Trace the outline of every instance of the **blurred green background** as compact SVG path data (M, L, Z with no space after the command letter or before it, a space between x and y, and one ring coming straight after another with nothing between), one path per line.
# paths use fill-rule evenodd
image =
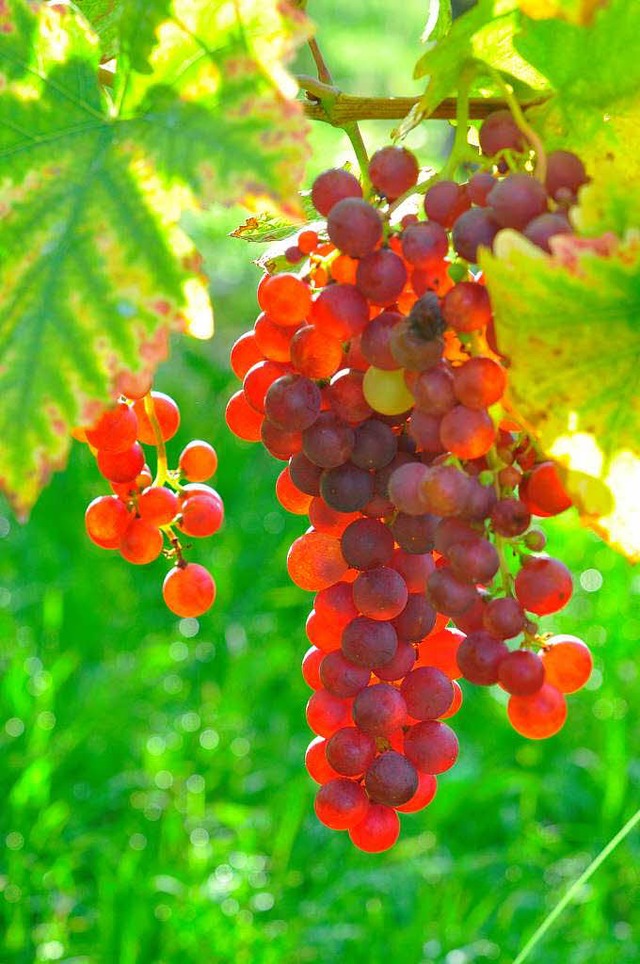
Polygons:
M259 448L232 439L222 420L226 400L237 386L227 364L230 344L255 321L256 250L226 237L244 213L218 210L190 225L207 258L215 300L218 335L210 344L178 339L156 385L179 400L184 423L169 448L174 457L192 436L212 439L221 457L216 484L225 499L228 520L222 533L197 545L191 557L213 568L220 592L214 609L200 620L176 620L161 603L162 561L138 569L88 543L83 526L84 508L105 487L86 448L76 445L67 472L55 477L23 527L0 505L0 787L0 962L18 964L44 961L164 964L405 961L411 964L510 961L561 894L638 806L640 681L635 653L640 635L640 575L569 515L548 525L550 546L577 574L574 600L552 625L585 638L595 652L596 670L586 690L570 699L570 719L561 734L542 744L526 742L508 727L501 694L467 687L465 704L454 724L462 742L459 764L440 779L440 792L426 812L404 817L400 843L386 855L368 856L353 849L346 835L327 831L313 817L314 786L304 771L306 689L299 672L310 598L289 583L284 563L289 543L303 530L303 520L285 515L272 488L280 467ZM419 89L410 79L426 4L405 0L401 16L383 0L370 0L365 9L319 0L310 5L337 82L358 93L411 93ZM638 914L640 842L636 832L605 863L529 959L547 964L605 964L640 961ZM343 135L318 124L309 174L353 157ZM425 164L443 152L449 136L447 125L435 122L413 133L410 142ZM384 144L389 128L374 123L363 126L369 147ZM297 69L310 73L313 67L303 54Z

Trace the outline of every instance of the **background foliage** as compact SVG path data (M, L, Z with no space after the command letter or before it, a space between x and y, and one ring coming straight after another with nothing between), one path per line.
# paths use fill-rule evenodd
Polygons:
M172 621L160 599L161 561L139 570L89 544L82 527L84 507L103 487L87 449L75 447L68 470L45 490L27 527L18 527L5 507L0 516L0 774L5 801L0 811L0 957L9 964L49 961L171 964L181 962L387 961L448 964L509 960L563 891L635 808L640 780L637 649L640 576L569 514L549 525L550 547L576 574L576 597L553 625L582 636L594 649L597 669L586 691L570 700L570 721L557 737L542 744L526 742L509 729L498 693L472 692L456 721L462 749L459 765L441 778L437 799L424 813L404 818L401 842L389 853L371 857L355 851L345 837L322 828L311 813L314 788L301 765L309 735L303 718L307 691L297 669L306 645L303 626L310 599L289 584L283 566L288 545L302 527L276 504L272 487L279 468L260 450L232 439L223 424L223 407L235 384L227 365L228 346L255 318L254 286L259 276L242 242L222 237L242 219L242 212L216 210L185 225L205 254L215 294L218 336L204 345L177 337L156 385L180 399L184 428L170 445L175 456L189 437L212 438L220 454L219 487L229 518L224 532L199 550L199 560L213 568L220 588L217 604L201 621ZM638 907L640 847L636 833L609 859L530 960L550 964L634 962L640 958ZM371 93L418 93L407 68L420 51L408 53L407 37L420 37L424 4L406 0L401 27L385 0L372 0L363 8L318 0L313 9L339 85ZM342 135L319 124L312 132L313 172L352 157ZM408 142L426 163L440 155L449 138L448 126L433 121L411 132ZM386 142L386 125L363 124L371 148ZM299 69L312 72L304 54Z

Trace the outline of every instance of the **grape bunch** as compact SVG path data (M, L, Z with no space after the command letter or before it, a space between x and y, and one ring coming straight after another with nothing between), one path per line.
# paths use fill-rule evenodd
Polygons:
M557 466L542 455L507 406L508 375L496 341L489 295L476 264L479 247L491 247L499 230L511 227L548 252L555 235L572 231L567 212L586 176L578 158L562 150L548 156L544 183L528 172L530 153L509 112L500 111L485 120L480 132L481 166L465 184L441 179L427 189L423 218L411 213L395 221L396 202L415 191L419 174L417 158L405 148L384 147L371 158L368 174L374 193L366 199L360 181L346 170L329 169L314 181L310 198L327 227L301 230L284 255L298 270L264 275L258 287L259 318L231 349L231 366L243 383L227 404L226 421L237 437L262 443L284 466L276 482L276 497L287 511L308 517L311 527L291 544L287 564L293 582L316 595L305 629L311 646L303 660L302 674L312 690L306 717L315 736L306 753L307 770L319 785L315 813L326 826L347 830L355 846L372 853L390 848L399 835L398 812L417 812L434 798L437 776L455 764L459 742L447 721L461 706L460 678L482 686L498 685L509 694L507 716L518 733L536 739L555 735L566 720L566 697L588 681L592 663L588 647L578 638L541 633L535 618L559 611L572 596L572 578L564 563L545 554L545 535L531 520L565 511L571 503Z
M213 577L203 565L185 560L181 536L196 538L211 536L220 529L224 516L223 502L217 491L206 483L216 472L218 461L214 448L204 440L193 440L181 451L176 470L168 470L165 443L176 435L180 422L179 406L169 395L138 386L132 377L122 388L123 393L118 401L100 415L92 425L73 430L74 437L87 443L96 457L98 469L111 486L111 494L98 496L88 506L85 515L85 528L90 539L101 548L118 550L126 560L136 565L148 564L163 554L174 563L163 582L162 593L168 609L182 617L197 617L207 611L214 602L216 589ZM155 480L146 461L144 445L155 447L157 467Z

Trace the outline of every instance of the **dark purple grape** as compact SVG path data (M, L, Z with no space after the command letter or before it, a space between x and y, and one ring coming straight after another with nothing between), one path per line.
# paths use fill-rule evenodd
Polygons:
M323 470L318 466L310 461L303 452L297 452L291 459L289 463L289 472L294 485L304 493L313 496L319 496L320 492L320 480Z
M399 691L393 686L387 683L380 683L369 686L358 693L354 700L352 711L354 721L357 727L373 736L386 736L397 730L405 724L407 716L407 711L405 702Z
M543 185L532 176L524 173L513 173L495 185L488 197L488 202L491 207L495 219L501 227L522 231L531 220L547 211L548 205L547 193Z
M451 546L447 558L455 575L462 580L473 584L480 583L485 585L491 582L499 568L500 561L496 548L489 540L482 538L478 538Z
M404 263L400 257L391 250L383 248L367 255L360 260L356 273L356 285L365 297L375 305L386 306L394 304L401 293L407 281L407 273Z
M355 520L346 527L341 538L341 547L343 555L349 566L361 570L365 570L388 565L393 555L394 547L393 535L387 526L375 519L366 518Z
M288 431L301 431L313 424L320 413L321 401L321 393L314 381L302 375L296 374L286 374L275 380L268 389L265 398L265 414L274 424Z
M376 744L373 737L363 732L353 725L338 730L331 736L327 742L325 751L327 760L334 770L345 776L357 777L363 774L375 759L376 751Z
M362 199L350 197L336 203L332 208L327 219L327 232L332 243L343 252L352 257L361 258L373 252L381 239L383 231L382 221L376 209Z
M320 493L328 505L340 512L352 512L361 510L373 496L373 475L350 462L346 462L342 465L324 471L320 478Z
M459 580L448 567L439 567L429 578L427 586L427 597L436 610L448 616L455 616L463 614L472 607L477 597L477 592L473 586Z
M358 611L369 618L381 621L393 619L400 614L406 605L408 598L408 591L405 580L396 570L386 566L381 566L374 569L369 569L360 573L353 583L353 599Z
M467 635L461 642L457 652L457 658L458 664L465 678L471 682L480 685L492 685L498 681L498 668L501 661L509 652L508 648L505 643L484 630L479 630Z
M318 416L314 423L302 433L302 449L307 458L315 464L325 469L329 469L344 464L350 457L355 441L355 433L353 428L342 420L334 413L330 411L322 411Z
M384 681L393 681L401 679L411 670L414 665L416 658L416 652L413 646L409 643L399 639L395 655L383 665L378 667L374 667L373 671L375 676Z
M429 509L423 494L422 485L429 471L427 467L420 462L411 461L404 464L395 469L389 479L388 486L389 497L398 510L409 515L422 515Z
M391 428L381 420L372 418L360 424L355 430L355 440L351 457L354 464L364 469L380 469L389 464L396 455L398 446L397 439Z
M491 511L490 519L493 530L499 535L510 538L523 534L529 526L531 521L531 514L525 503L513 498L506 498L496 502Z
M406 676L401 684L400 691L404 699L410 716L417 720L435 720L445 714L452 704L454 696L454 690L450 678L442 671L433 666L416 668Z
M418 775L415 768L404 755L394 750L387 750L379 755L372 763L365 774L364 786L369 798L376 803L382 804L392 807L406 803L416 792L418 785Z
M417 643L431 632L435 625L437 616L436 611L427 600L423 592L409 594L407 602L402 612L396 617L392 621L400 640L411 643Z
M413 516L399 512L390 526L397 544L408 553L423 554L431 551L435 545L433 541L436 526L439 521L437 517L426 513L422 515Z
M342 634L341 644L342 652L346 659L358 666L372 669L376 666L382 666L394 657L397 647L397 634L390 622L376 621L364 616L358 616L347 625Z
M483 615L484 628L498 639L508 639L518 635L523 630L525 619L524 611L519 602L512 597L506 597L493 599L488 602Z
M520 649L507 653L500 662L498 668L498 682L509 693L516 696L531 696L542 687L545 677L544 665L540 657L532 651Z
M352 697L369 683L370 677L370 669L355 664L348 660L340 650L335 650L324 657L320 665L320 679L325 689L333 695L343 698Z
M326 217L337 202L346 198L362 198L362 189L356 178L347 171L340 169L330 169L319 175L313 183L311 191L311 199L314 206L321 215Z
M500 225L495 218L491 208L473 208L464 213L456 220L452 230L452 244L459 256L472 263L477 263L479 249L485 247L491 250L493 245L494 238L500 229Z

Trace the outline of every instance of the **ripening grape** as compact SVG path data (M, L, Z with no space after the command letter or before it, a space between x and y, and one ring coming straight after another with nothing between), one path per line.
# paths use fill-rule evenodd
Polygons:
M376 754L376 744L373 737L361 731L356 726L348 726L336 731L329 739L326 746L326 757L328 762L340 775L354 777L361 776L373 762Z
M169 489L161 486L149 486L138 496L137 508L140 518L148 524L157 527L170 524L179 511L179 503L178 496Z
M462 641L458 649L456 658L463 675L468 680L479 685L491 685L497 683L500 664L510 651L504 642L493 636L485 630L478 630L467 635Z
M323 686L330 693L341 698L353 697L370 682L370 669L352 662L339 650L335 650L325 655L320 666L320 678Z
M463 405L457 405L443 416L440 428L440 437L444 447L459 458L464 460L478 458L486 454L491 448L495 439L495 429L491 418L486 410L471 409Z
M437 780L434 775L420 772L418 772L418 786L414 795L405 804L396 805L395 810L405 813L412 813L423 809L432 801L435 796L437 789Z
M365 373L362 387L366 401L371 407L375 411L385 415L393 415L402 413L412 408L414 399L404 380L402 369L397 369L392 371L380 369L371 366Z
M452 236L452 244L457 253L463 258L472 263L477 262L479 248L486 247L492 249L494 239L501 227L494 216L492 209L486 208L473 208L463 213L453 225Z
M544 683L541 688L531 695L527 696L511 696L507 706L507 713L509 720L516 731L529 739L544 739L555 735L563 727L567 714L567 707L562 693L555 687L548 683Z
M120 483L126 483L133 482L143 469L145 462L143 449L137 441L129 448L123 451L114 453L97 450L97 464L101 474L111 482Z
M349 829L361 821L366 814L369 804L367 796L363 788L356 782L347 778L339 777L324 784L317 793L314 806L317 817L324 824L332 829L339 830Z
M547 163L545 185L548 194L555 199L559 197L561 190L567 190L574 196L580 187L588 181L583 163L575 154L562 150L557 150L547 154Z
M423 270L442 261L447 256L449 244L445 229L435 221L426 221L409 225L403 232L401 237L402 253L405 260L415 267Z
M351 663L370 670L378 666L382 666L389 662L395 655L398 643L397 634L395 629L390 622L374 620L366 616L358 615L343 630L341 640L342 653Z
M373 305L388 306L393 305L404 288L407 278L407 273L404 263L401 258L392 251L383 248L364 257L359 262L356 274L356 286Z
M266 277L259 287L258 296L260 307L273 322L284 327L295 327L307 317L311 306L311 295L309 287L301 280L291 273L281 273Z
M85 513L85 525L88 536L96 545L106 549L117 549L121 539L132 518L131 514L125 503L116 495L98 496L89 505Z
M316 782L320 784L324 784L333 779L339 778L342 775L336 771L328 762L326 756L326 749L328 742L325 738L317 736L308 745L305 755L305 766L311 778Z
M319 689L312 694L307 703L306 710L307 723L311 730L318 735L325 737L330 737L337 730L352 723L351 718L352 700L339 698L323 689Z
M413 669L404 679L400 687L400 691L405 700L408 712L415 720L433 720L437 719L447 712L453 702L454 692L451 680L446 674L437 668L424 666Z
M421 643L416 666L432 666L438 668L453 680L462 676L462 672L457 661L457 655L461 642L465 637L463 633L456 629L443 629L429 636Z
M328 534L311 531L296 539L291 545L287 558L287 568L292 581L302 589L316 592L332 585L340 580L348 569L340 548L340 540Z
M534 176L523 173L513 173L501 181L497 182L487 199L495 219L501 227L522 231L532 219L546 212L548 204L547 193L543 185Z
M563 693L573 693L583 687L589 680L593 666L593 660L589 649L585 643L577 637L569 635L556 635L547 640L541 655L544 668L546 681Z
M163 547L163 536L157 527L150 525L142 519L133 518L129 524L120 541L119 548L121 555L129 562L140 565L148 564L159 556Z
M483 286L472 282L462 281L457 284L445 295L442 306L442 312L446 323L457 331L466 332L482 329L488 325L492 318L491 308L487 289Z
M225 411L225 420L232 433L243 440L253 442L259 441L261 437L261 428L264 416L250 407L242 389L231 395Z
M353 720L358 728L373 736L387 736L397 730L405 724L407 717L407 711L405 702L399 691L393 686L387 683L378 683L367 687L359 692L353 702Z
M406 584L401 575L394 569L384 566L379 566L360 573L353 583L353 599L357 609L364 615L372 619L381 621L393 619L401 613L406 605L408 598L408 592Z
M210 493L195 491L191 495L187 489L188 497L181 503L181 513L178 525L181 531L190 536L199 538L211 536L219 530L224 520L224 509L222 500L214 489Z
M137 417L138 424L137 435L138 440L145 444L156 445L156 439L155 432L145 407L145 399L150 398L153 404L153 410L163 441L167 441L175 435L180 424L180 413L177 403L169 396L160 392L152 391L149 396L134 402L133 409Z
M555 612L564 607L571 597L573 589L571 574L565 565L557 559L546 557L530 557L525 562L515 578L515 595L525 609L538 615L545 615Z
M215 450L209 443L203 440L193 440L185 446L179 457L179 465L182 476L191 482L204 482L213 476L217 470L218 460Z
M393 808L379 804L371 803L361 821L349 830L349 836L353 844L360 849L368 853L378 853L390 849L398 839L400 828L399 820Z
M165 577L162 590L165 603L171 611L183 618L200 616L210 608L214 601L216 593L216 588L213 578L206 568L196 563L189 564L174 567Z
M296 370L310 379L329 379L336 373L341 366L343 355L342 344L338 339L330 335L313 325L303 325L296 331L291 340L290 347L291 363Z
M453 181L443 180L430 187L425 196L424 205L425 212L428 218L446 228L451 228L459 217L470 208L470 202L465 187Z
M85 427L86 440L93 448L112 453L121 452L131 448L136 441L138 425L137 418L133 408L123 402L119 402L113 407L105 411L92 426Z
M407 731L404 738L404 751L406 756L420 772L431 774L438 774L451 768L457 759L458 753L458 740L452 729L446 724L436 721L429 720L410 726Z

